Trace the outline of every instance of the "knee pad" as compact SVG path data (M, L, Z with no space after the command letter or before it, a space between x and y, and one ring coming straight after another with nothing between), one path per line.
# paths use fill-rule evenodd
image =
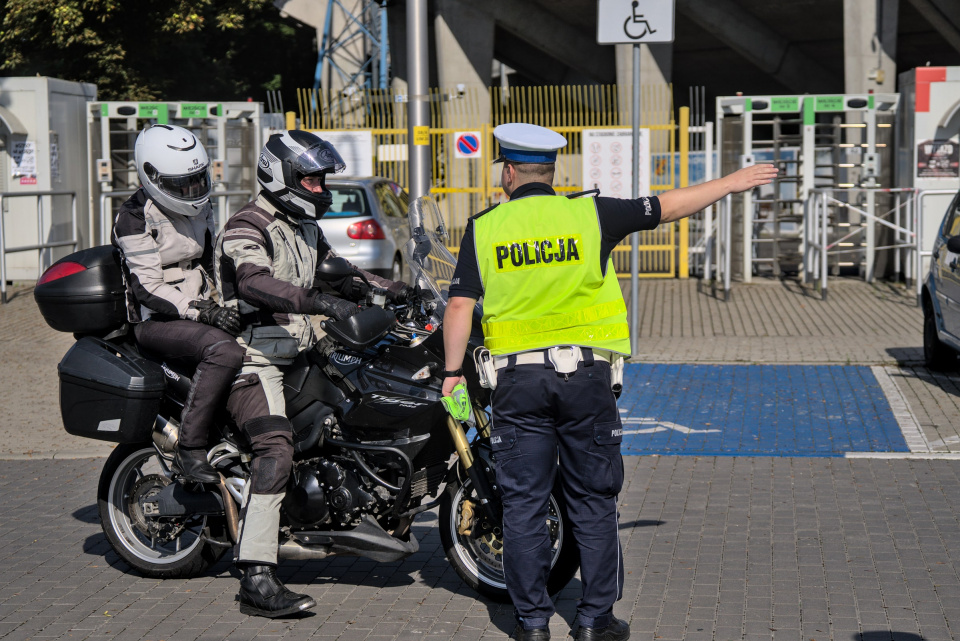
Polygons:
M218 341L206 347L203 351L202 359L207 362L223 367L238 370L242 367L245 351L235 339Z
M242 429L250 439L254 454L251 466L251 492L257 494L278 494L284 491L289 477L294 449L293 444L293 430L289 420L281 416L262 416L243 423Z

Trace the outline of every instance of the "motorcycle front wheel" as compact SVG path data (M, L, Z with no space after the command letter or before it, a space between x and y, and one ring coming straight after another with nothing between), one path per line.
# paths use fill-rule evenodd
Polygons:
M473 589L483 595L502 603L510 603L510 598L507 592L502 560L503 546L502 533L499 527L481 536L474 536L468 525L471 521L478 523L480 511L479 501L469 479L465 479L462 483L458 480L450 483L446 486L439 511L440 537L447 558L462 579ZM547 584L548 594L553 595L561 591L575 575L579 567L579 555L560 493L555 489L551 495L548 505L547 526L550 533L552 547L551 568Z
M217 519L200 516L177 518L163 518L144 514L143 504L172 482L167 464L162 460L152 444L118 445L109 457L101 473L98 489L98 506L102 529L113 549L130 566L144 575L154 578L189 578L201 574L214 564L225 552L225 547L212 545L209 541L212 529L220 536L223 526Z

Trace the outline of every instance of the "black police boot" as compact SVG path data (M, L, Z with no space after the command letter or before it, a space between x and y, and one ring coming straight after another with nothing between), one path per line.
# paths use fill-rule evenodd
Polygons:
M199 483L220 483L220 476L213 466L209 464L206 458L206 450L202 448L191 448L177 447L172 467L174 473L182 477L185 481Z
M270 565L246 565L244 569L244 574L240 581L239 604L240 612L247 615L277 618L295 614L316 606L315 600L306 595L295 593L285 587L278 579L275 566Z
M518 624L513 633L512 638L516 641L550 641L550 632L548 628L540 628L528 630L524 629L522 624Z
M610 623L606 626L601 628L596 628L580 626L574 641L625 641L630 638L630 628L627 622L614 617Z

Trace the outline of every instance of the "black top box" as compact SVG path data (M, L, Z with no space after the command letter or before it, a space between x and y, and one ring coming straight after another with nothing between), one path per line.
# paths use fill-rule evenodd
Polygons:
M118 250L108 245L95 247L74 253L60 260L44 272L34 291L34 296L43 317L50 326L59 331L81 334L103 334L121 327L126 321L125 292Z

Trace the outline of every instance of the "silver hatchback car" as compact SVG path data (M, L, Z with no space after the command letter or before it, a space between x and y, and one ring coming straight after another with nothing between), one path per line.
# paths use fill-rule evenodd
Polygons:
M957 368L960 349L960 192L958 192L946 213L935 240L929 270L923 286L921 301L924 316L923 335L924 361L928 368L938 370L952 370Z
M408 195L398 184L382 178L335 178L330 176L325 184L332 195L333 203L328 212L319 222L327 241L337 253L358 267L381 276L396 280L404 279L406 271L402 256L402 248L410 237L407 219Z

